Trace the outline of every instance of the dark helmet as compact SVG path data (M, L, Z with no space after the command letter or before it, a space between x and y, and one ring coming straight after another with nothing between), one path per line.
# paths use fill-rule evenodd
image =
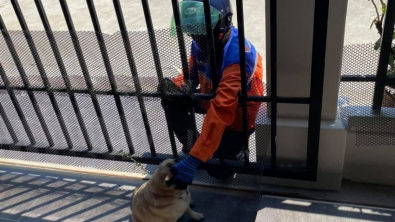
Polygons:
M179 3L180 16L183 32L192 35L206 35L205 17L204 10L203 0L184 0ZM218 38L218 34L227 32L231 26L231 19L233 14L231 5L229 0L210 0L210 7L211 19L212 23L211 26L214 32L217 36L214 38ZM172 19L171 29L174 36L176 26L175 28L174 15Z

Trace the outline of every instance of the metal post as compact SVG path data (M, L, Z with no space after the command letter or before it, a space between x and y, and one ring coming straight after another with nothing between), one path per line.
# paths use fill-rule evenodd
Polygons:
M18 139L14 130L11 123L10 122L4 109L0 101L0 115L2 118L12 139L14 144L18 143Z
M155 65L158 78L158 82L163 84L163 76L160 59L154 30L150 13L149 5L147 0L142 0L142 4L144 13L149 36L150 40L150 43L154 60ZM169 120L169 115L165 108L165 111L164 109L169 135L173 156L174 158L178 158L178 155L176 145L172 123ZM163 89L159 89L160 92L163 92ZM162 84L158 85L162 86Z
M311 74L310 97L309 115L308 134L307 163L307 175L312 181L316 181L317 177L318 161L319 148L321 124L322 103L323 95L324 78L325 70L326 47L327 37L329 5L329 0L315 0L314 21L313 41L312 64Z
M395 2L391 0L387 1L386 13L384 23L384 30L383 28L381 47L378 68L377 73L377 77L375 85L373 103L373 111L380 111L382 106L383 96L386 83L387 75L388 63L389 59L392 49L392 43L394 30L395 16Z
M270 79L270 95L272 99L270 104L271 124L271 168L276 170L277 166L276 146L277 124L277 104L278 100L277 93L277 1L270 1L270 44L270 63L271 74Z
M130 69L132 74L134 85L136 89L137 96L140 109L148 140L152 157L156 157L156 153L151 131L144 102L143 98L141 94L142 90L138 76L136 67L130 42L128 36L127 28L126 27L121 6L118 0L113 1L120 29L121 34L123 39L125 51L126 53Z
M217 67L216 54L215 42L212 29L211 23L212 23L211 19L210 6L210 0L203 0L205 17L206 29L208 43L207 48L210 53L210 61L211 75L213 86L213 93L215 94L216 90L218 86L218 81L217 77L218 71Z
M192 101L194 98L191 81L187 59L187 57L183 35L182 26L181 22L179 9L178 4L178 0L171 0L172 2L173 13L176 26L176 30L178 41L180 56L182 64L182 68L184 77L184 81L187 87L187 94L188 94L192 97ZM190 108L190 115L192 126L192 127L195 131L196 128L196 121L194 108L192 105ZM194 132L194 134L191 139L188 135L188 144L191 144L191 140L197 135L197 132Z
M78 37L76 32L74 26L67 4L66 0L59 0L62 10L73 44L84 78L86 84L88 89L88 92L91 97L92 102L97 116L99 121L100 126L109 152L113 152L113 147L108 133L100 107L96 94L94 93L94 89L86 63L83 54L81 47L79 43Z
M210 0L203 0L205 17L207 42L207 49L209 53L210 51L210 65L212 82L213 86L213 91L211 92L215 95L219 83L218 82L217 75L218 75L216 51L215 42L211 23L212 24L210 8ZM221 141L219 148L220 153L219 158L221 163L225 162L224 161L223 159L224 147Z
M119 93L118 94L115 78L111 66L104 39L103 37L93 1L91 0L86 0L90 14L91 18L96 34L97 40L99 44L101 53L106 70L110 83L112 92L114 95L115 100L118 112L122 125L128 146L130 154L134 154L135 153L128 126L126 119L125 113L123 108Z
M32 147L36 142L31 130L30 126L29 126L14 92L10 87L10 84L2 65L0 63L0 75L12 102L19 117L26 132L28 137ZM23 70L22 65L21 67L20 61L18 56L14 50L9 50L11 51L14 58L14 60L19 70ZM3 22L0 15L0 23L2 26ZM1 30L3 28L1 27L0 27ZM7 42L7 37L6 40Z
M242 114L243 125L244 139L245 139L244 144L243 151L245 155L245 165L249 165L249 159L248 152L249 148L248 133L248 129L247 96L247 90L246 69L245 46L244 20L243 9L243 1L241 0L236 1L237 13L238 29L239 37L238 35L239 47L240 64L241 86L242 90L241 91Z

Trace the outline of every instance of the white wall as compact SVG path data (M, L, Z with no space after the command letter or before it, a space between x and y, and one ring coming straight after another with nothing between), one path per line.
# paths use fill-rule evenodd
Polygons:
M312 53L313 28L314 20L314 0L305 0L301 1L289 0L279 0L277 3L277 54L278 52L277 61L278 96L301 97L309 97L310 93L310 84ZM329 15L325 72L323 102L322 118L328 120L335 120L341 67L347 9L347 0L331 0L329 7ZM279 104L278 109L278 116L286 118L308 118L308 106L304 105L299 105ZM270 92L270 49L271 45L270 38L270 1L266 0L266 32L267 44L266 48L267 58L267 72L268 92Z

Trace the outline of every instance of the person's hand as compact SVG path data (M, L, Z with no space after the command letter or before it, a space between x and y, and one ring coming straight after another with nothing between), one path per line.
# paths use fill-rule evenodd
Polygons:
M188 156L179 162L174 165L172 169L172 172L174 176L174 180L172 181L175 185L175 188L180 190L184 190L186 189L188 185L192 184L192 182L195 176L197 169L198 166L202 161L190 155L188 155Z

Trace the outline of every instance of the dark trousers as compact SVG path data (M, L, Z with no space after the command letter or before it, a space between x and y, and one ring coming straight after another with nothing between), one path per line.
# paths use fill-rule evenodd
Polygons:
M188 98L179 98L172 100L166 99L162 99L162 107L164 108L173 127L174 132L177 138L183 146L184 150L190 150L194 144L197 139L199 134L197 129L193 122L193 118L191 115L191 110L192 104L196 113L205 114L205 111L198 102L193 102ZM214 154L213 158L218 158L222 155L224 159L235 160L237 159L237 155L242 151L243 146L244 136L243 132L235 131L225 130L222 136L221 144L223 151L221 154L220 146ZM191 142L188 144L189 140Z

